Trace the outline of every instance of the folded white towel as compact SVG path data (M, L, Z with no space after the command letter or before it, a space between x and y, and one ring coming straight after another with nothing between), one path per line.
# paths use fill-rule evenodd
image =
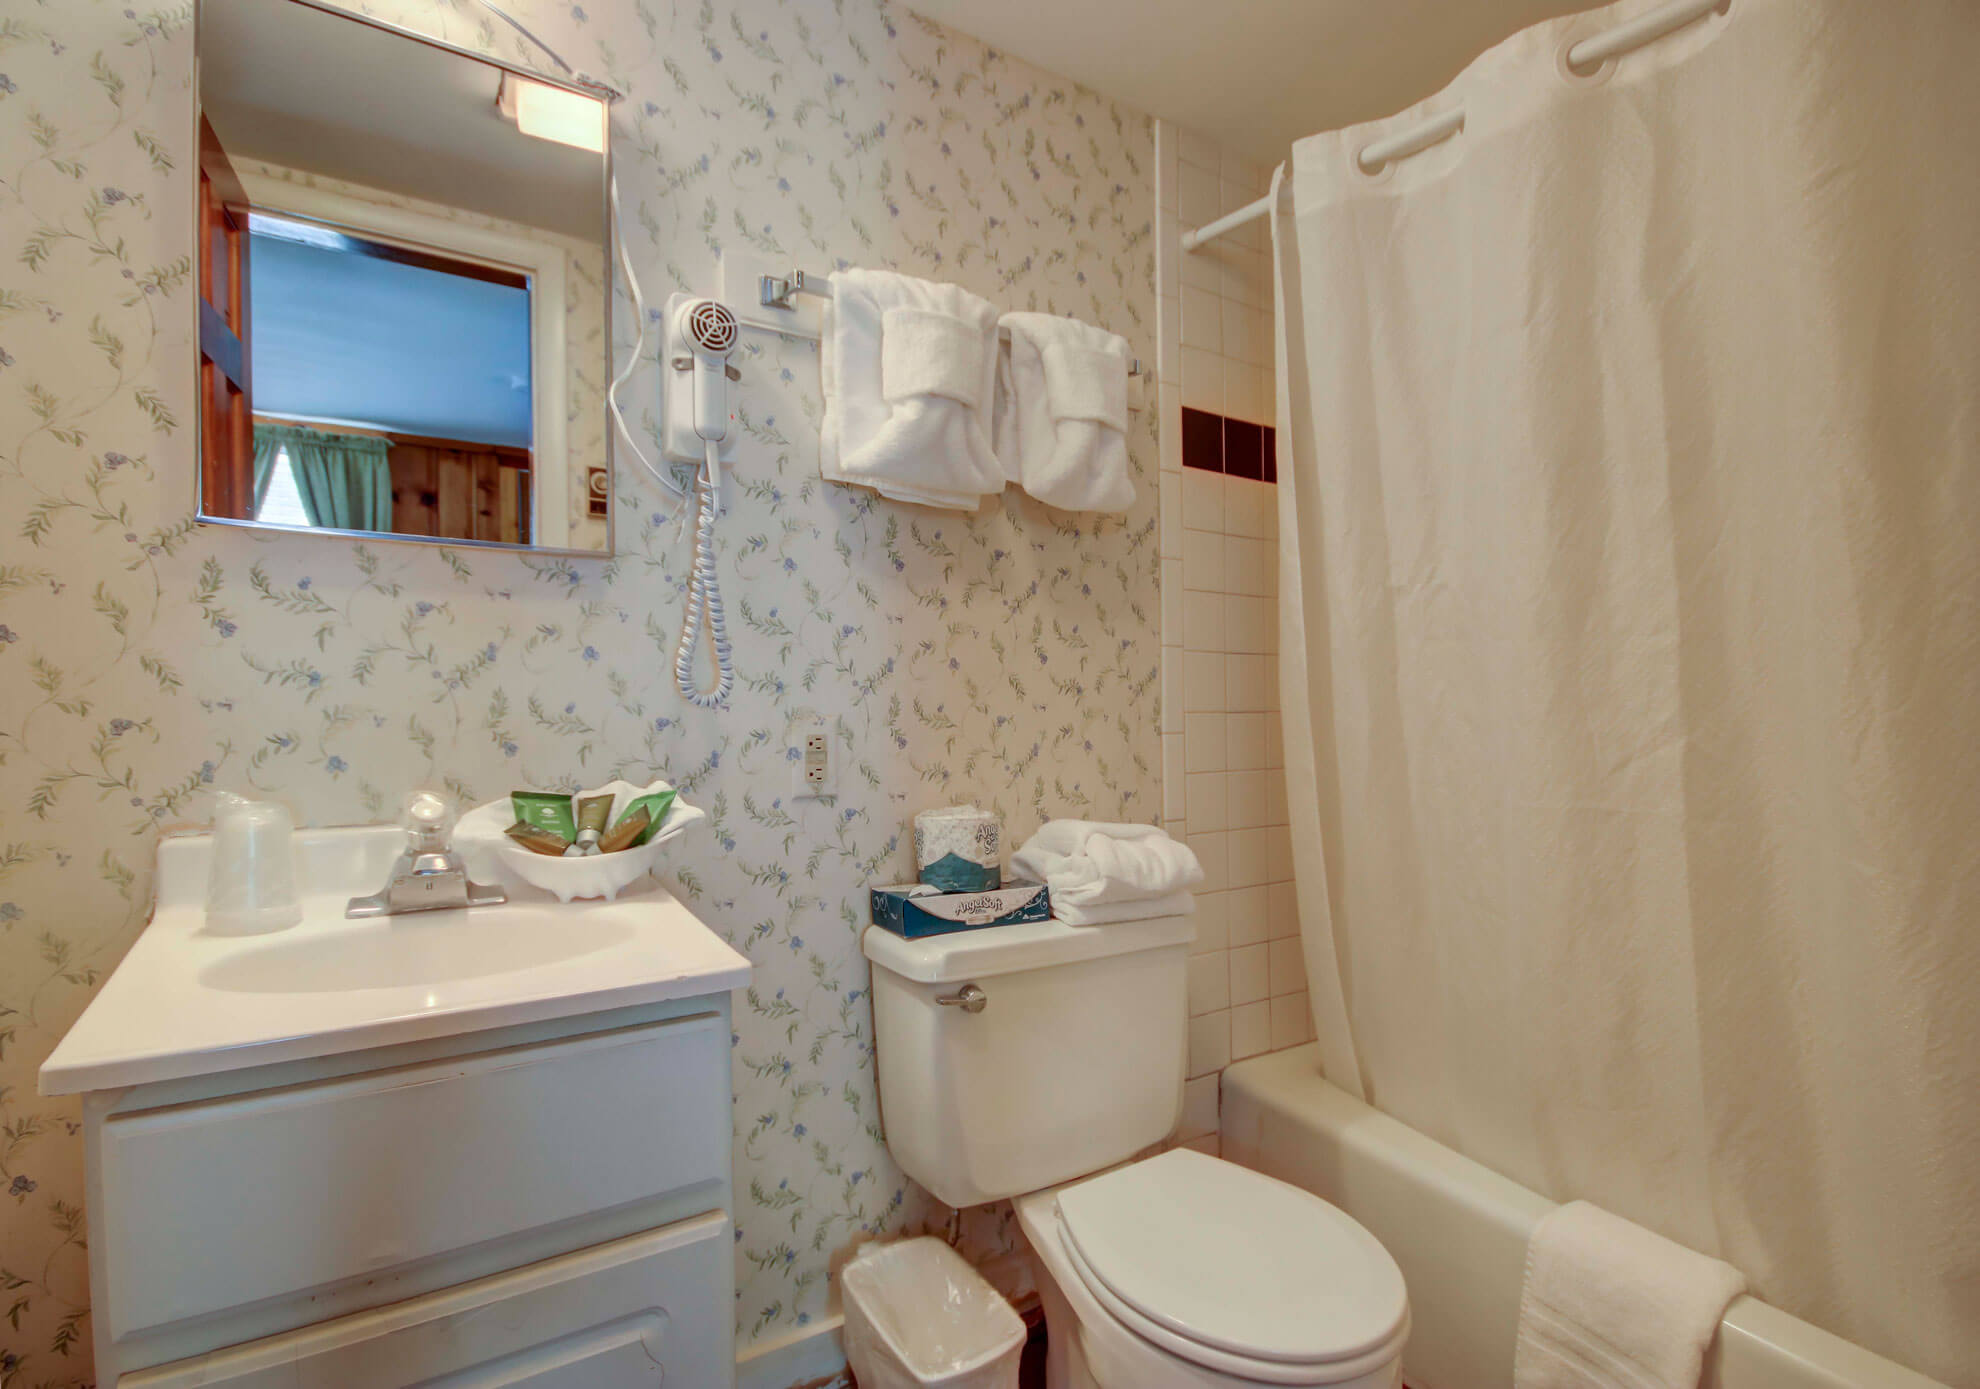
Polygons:
M1084 906L1053 901L1053 914L1059 920L1071 925L1094 926L1171 916L1194 914L1196 898L1188 892L1178 892L1162 896L1132 901Z
M1015 875L1048 884L1055 909L1144 900L1175 894L1202 880L1204 873L1195 853L1156 826L1056 819L1047 823L1012 856L1011 865Z
M866 486L896 500L971 510L1006 484L987 429L997 370L997 309L986 301L958 287L876 270L847 270L832 275L833 293L824 314L820 369L826 410L821 425L821 471L827 479Z
M1125 511L1135 499L1126 440L1128 345L1122 337L1072 319L1037 313L1008 313L1001 321L1010 338L1009 350L999 357L1000 386L995 415L995 442L1006 477L1046 504L1073 511Z
M1586 1202L1571 1202L1546 1214L1530 1236L1515 1350L1514 1389L1697 1389L1704 1358L1728 1304L1746 1288L1744 1276L1729 1264L1694 1252Z

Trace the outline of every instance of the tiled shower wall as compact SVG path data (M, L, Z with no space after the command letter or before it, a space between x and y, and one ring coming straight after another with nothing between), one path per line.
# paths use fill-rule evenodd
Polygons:
M1189 1076L1179 1140L1216 1152L1219 1075L1229 1061L1302 1043L1313 1035L1294 904L1277 675L1277 498L1267 446L1274 413L1272 277L1267 226L1257 222L1184 256L1179 234L1243 206L1267 191L1270 173L1169 122L1157 122L1161 497L1164 822L1202 857L1208 879L1199 894L1198 938L1189 973Z

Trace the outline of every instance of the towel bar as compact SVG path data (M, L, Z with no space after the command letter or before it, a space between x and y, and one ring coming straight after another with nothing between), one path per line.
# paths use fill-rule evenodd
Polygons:
M796 295L807 294L823 298L832 298L832 288L829 277L809 273L801 269L793 269L788 276L762 275L759 282L759 301L761 306L791 312L796 310ZM1132 378L1144 374L1140 358L1132 358L1128 374ZM1000 336L1008 340L1008 332L1000 332Z

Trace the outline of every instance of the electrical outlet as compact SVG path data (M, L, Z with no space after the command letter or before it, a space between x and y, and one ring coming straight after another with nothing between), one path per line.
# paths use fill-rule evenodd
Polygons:
M833 740L824 722L817 722L803 728L795 750L793 796L798 799L824 799L834 797L835 772Z

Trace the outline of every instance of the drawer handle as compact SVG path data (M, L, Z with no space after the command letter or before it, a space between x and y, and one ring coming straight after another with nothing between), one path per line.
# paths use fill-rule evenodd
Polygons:
M971 1014L980 1014L987 1006L988 998L984 990L973 983L966 983L957 993L949 995L938 995L936 1000L940 1005L960 1007L964 1012Z

